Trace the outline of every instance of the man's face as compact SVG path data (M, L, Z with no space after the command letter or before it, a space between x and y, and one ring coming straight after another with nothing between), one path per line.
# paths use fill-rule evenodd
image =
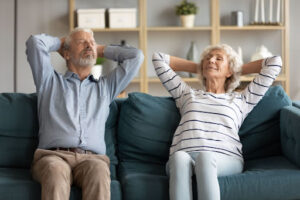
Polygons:
M97 45L94 38L90 33L82 31L78 31L80 32L76 32L71 35L70 49L68 51L67 49L66 59L72 63L72 65L80 67L89 67L94 65L96 61L97 55Z

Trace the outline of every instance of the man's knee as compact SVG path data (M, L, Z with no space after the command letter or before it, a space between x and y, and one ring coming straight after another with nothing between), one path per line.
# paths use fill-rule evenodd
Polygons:
M87 172L91 175L91 178L96 177L109 177L110 175L109 167L107 163L105 161L99 160L88 160L84 162L86 163L85 164Z
M48 184L55 183L59 182L61 184L65 183L67 184L71 184L71 170L69 165L64 161L61 158L53 156L46 156L42 158L34 165L35 176L40 176L36 178L41 182L47 182Z

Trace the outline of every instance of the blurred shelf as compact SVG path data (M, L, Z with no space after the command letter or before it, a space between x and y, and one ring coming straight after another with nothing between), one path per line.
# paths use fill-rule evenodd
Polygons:
M248 82L252 81L255 76L256 75L249 75L245 76L241 76L241 81L244 82ZM188 83L195 83L199 82L198 78L182 78L182 80ZM148 82L151 83L159 83L161 82L159 78L152 77L148 77ZM276 81L286 81L286 77L283 75L281 75L276 78Z
M106 33L114 36L117 32L117 36L113 39L118 40L126 33L133 36L138 41L139 47L143 52L145 56L145 61L142 65L140 71L140 77L134 78L131 82L135 86L139 83L139 91L147 93L149 92L148 87L152 84L160 83L160 80L156 77L147 77L147 61L152 57L149 55L149 46L153 41L150 35L154 33L160 34L161 37L165 37L167 43L178 42L173 40L168 41L168 36L175 33L180 33L185 37L189 37L190 34L196 35L198 34L201 39L201 33L210 34L209 44L214 45L219 44L223 35L230 31L238 40L239 38L240 31L251 31L251 38L256 38L256 31L265 31L269 34L272 31L279 31L282 33L281 40L275 41L281 48L281 53L283 61L284 73L279 76L275 81L281 81L288 95L290 82L289 77L289 55L290 57L289 48L289 18L290 0L284 0L282 4L282 9L281 24L272 24L268 25L262 24L251 24L240 27L236 26L226 26L220 24L222 16L220 16L220 11L221 7L220 0L214 0L208 1L210 4L210 8L209 25L205 26L198 26L189 28L178 26L149 26L147 18L147 14L153 14L151 11L154 7L147 8L147 0L137 0L137 21L140 27L132 28L111 28L91 29L95 32ZM73 30L75 26L75 12L76 8L75 4L77 0L69 0L69 26L70 30ZM241 76L241 82L247 82L252 81L254 77L253 75ZM198 78L183 78L184 81L188 83L198 83ZM162 23L163 21L167 22L161 17ZM250 2L255 0L246 0Z
M149 27L148 26L147 31L208 31L212 30L212 27L196 27L188 28L177 26L171 27L171 26L169 27Z
M237 31L242 30L254 30L252 31L259 30L285 30L285 27L283 26L263 26L251 25L247 25L249 26L244 26L240 27L236 26L220 26L220 30L239 30Z
M252 81L255 76L256 75L248 75L244 76L241 76L241 81L243 81L247 82ZM286 81L286 77L283 75L279 75L276 79L276 81Z
M93 28L92 30L95 32L136 32L140 31L140 28Z
M160 83L161 82L159 78L152 77L148 77L148 82L151 83ZM182 80L184 80L186 82L198 82L198 78L182 78Z

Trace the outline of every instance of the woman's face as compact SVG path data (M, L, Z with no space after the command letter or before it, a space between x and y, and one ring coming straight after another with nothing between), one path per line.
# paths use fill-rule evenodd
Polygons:
M213 50L204 57L202 63L202 73L204 77L208 80L213 79L222 79L226 80L228 78L232 75L232 73L229 66L229 62L227 54L222 50L220 49L217 49Z

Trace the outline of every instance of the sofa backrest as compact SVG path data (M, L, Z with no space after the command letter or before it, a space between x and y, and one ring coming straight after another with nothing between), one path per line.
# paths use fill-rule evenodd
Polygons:
M35 94L4 93L0 95L0 163L0 167L17 167L28 168L31 163L34 151L36 149L38 142L37 138L38 136L38 130L37 107L37 99Z
M172 141L173 135L180 121L180 116L173 99L169 97L157 97L141 93L131 93L126 101L122 105L120 111L120 117L118 127L118 139L119 157L121 162L146 162L154 164L164 164L168 159L169 148ZM246 159L253 159L274 154L274 148L276 154L280 154L279 131L279 112L282 107L291 104L291 101L280 86L275 86L270 88L268 92L244 122L240 132L242 144L244 145L244 155Z
M37 105L37 99L36 94L6 93L2 93L0 96L0 167L10 167L29 168L31 164L34 152L38 144L38 128ZM106 124L105 140L107 145L107 150L106 154L110 157L112 175L114 178L116 171L114 166L118 164L118 159L116 155L116 150L115 146L117 142L116 138L119 110L119 105L123 100L116 100L110 104L110 112Z

